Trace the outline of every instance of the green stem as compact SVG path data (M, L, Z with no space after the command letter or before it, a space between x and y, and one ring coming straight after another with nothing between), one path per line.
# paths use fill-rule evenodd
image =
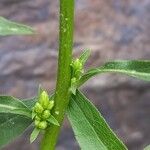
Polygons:
M58 67L57 82L55 94L55 105L53 113L54 116L59 122L61 126L64 118L66 108L69 102L70 96L70 92L69 92L71 76L71 70L70 66L72 59L73 37L74 16L74 0L60 0L60 24L59 43L59 50ZM54 150L57 140L60 129L60 127L53 125L51 125L46 131L43 138L41 146L41 150Z

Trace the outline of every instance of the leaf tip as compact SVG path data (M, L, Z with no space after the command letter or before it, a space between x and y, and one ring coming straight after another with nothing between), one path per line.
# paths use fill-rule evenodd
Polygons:
M36 139L38 136L40 132L40 129L34 128L34 129L31 134L30 137L30 143L33 143Z

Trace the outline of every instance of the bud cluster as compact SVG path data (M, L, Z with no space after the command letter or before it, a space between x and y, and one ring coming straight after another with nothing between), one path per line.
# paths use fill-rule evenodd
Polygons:
M73 73L72 73L74 78L79 79L80 78L82 73L83 73L83 65L78 58L77 59L72 61L71 65L73 69Z
M78 82L80 79L84 71L83 69L83 65L80 60L81 59L76 58L78 59L72 61L71 65L72 69L72 74L71 85L71 89L73 93L75 93L77 86Z
M49 97L46 91L42 91L40 95L39 96L38 102L36 102L35 106L34 106L32 111L34 122L36 128L41 129L46 129L48 125L48 121L47 121L51 116L51 111L54 105L54 101L53 100L49 100Z

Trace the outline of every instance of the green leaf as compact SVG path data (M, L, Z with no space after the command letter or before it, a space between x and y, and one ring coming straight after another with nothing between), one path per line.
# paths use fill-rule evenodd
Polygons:
M0 36L13 35L25 35L32 34L34 33L33 29L27 26L13 22L6 19L2 17L0 17Z
M120 141L110 128L108 124L107 124L105 120L92 103L83 95L78 91L77 90L76 95L72 95L71 98L70 103L67 110L67 115L74 131L76 138L77 139L82 150L125 150L127 149L124 144Z
M149 145L145 147L144 150L150 150L150 145Z
M74 85L72 84L70 88L71 93L75 95L76 93L76 91L78 87L75 83Z
M30 142L31 144L34 140L35 142L35 140L38 136L40 132L40 129L34 128L33 132L31 134L30 138Z
M25 116L29 118L32 118L32 114L30 110L28 109L17 109L7 112L9 113L16 114Z
M30 126L32 122L31 117L31 112L24 103L27 103L25 102L19 101L19 100L10 96L0 96L0 147L2 147L10 142L20 135ZM31 103L33 101L30 101L30 105ZM17 115L18 114L20 115Z
M1 112L0 117L0 148L12 141L17 137L20 135L31 125L32 121L31 119L23 116L12 114L2 114Z
M44 90L41 85L39 85L38 92L38 98L39 98Z
M33 97L35 98L27 99L26 99L22 101L28 108L28 109L32 109L35 105L35 104L37 101L37 97Z
M32 113L32 120L35 118L36 114L33 110Z
M98 68L95 68L88 71L81 77L79 85L81 85L89 79L94 76L98 74L105 73L109 73L107 72L114 73L120 73L128 75L142 80L149 81L150 81L150 61L148 60L135 60L127 61L129 60L125 60L123 61L119 61L109 62Z
M31 117L31 112L23 102L13 97L9 96L0 96L0 113L7 113L18 114L23 115L29 117Z
M90 55L90 50L85 50L81 55L79 59L82 64L84 65L86 62Z
M48 122L53 124L57 126L60 126L58 121L54 118L55 117L51 115L50 118L47 119Z

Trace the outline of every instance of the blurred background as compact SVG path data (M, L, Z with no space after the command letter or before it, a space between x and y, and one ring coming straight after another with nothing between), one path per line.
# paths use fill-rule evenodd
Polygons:
M38 30L39 34L34 36L22 36L0 37L0 94L9 94L19 98L28 98L37 94L38 85L39 83L50 92L54 89L55 85L57 65L58 31L58 13L59 7L58 0L0 0L0 15L12 20L27 24ZM77 56L85 49L91 49L92 53L90 58L85 68L92 66L99 66L108 60L121 59L150 59L150 0L76 0L75 30L74 45L74 55ZM91 79L82 89L88 98L92 99L107 121L112 128L117 134L127 145L130 150L142 150L146 145L150 144L150 84L143 81L139 81L135 79L120 75L112 74L107 74ZM73 136L73 133L66 119L62 130L57 147L57 150L78 150L79 148ZM37 150L39 145L40 138L30 146L29 141L29 136L31 132L30 128L26 133L2 150Z

